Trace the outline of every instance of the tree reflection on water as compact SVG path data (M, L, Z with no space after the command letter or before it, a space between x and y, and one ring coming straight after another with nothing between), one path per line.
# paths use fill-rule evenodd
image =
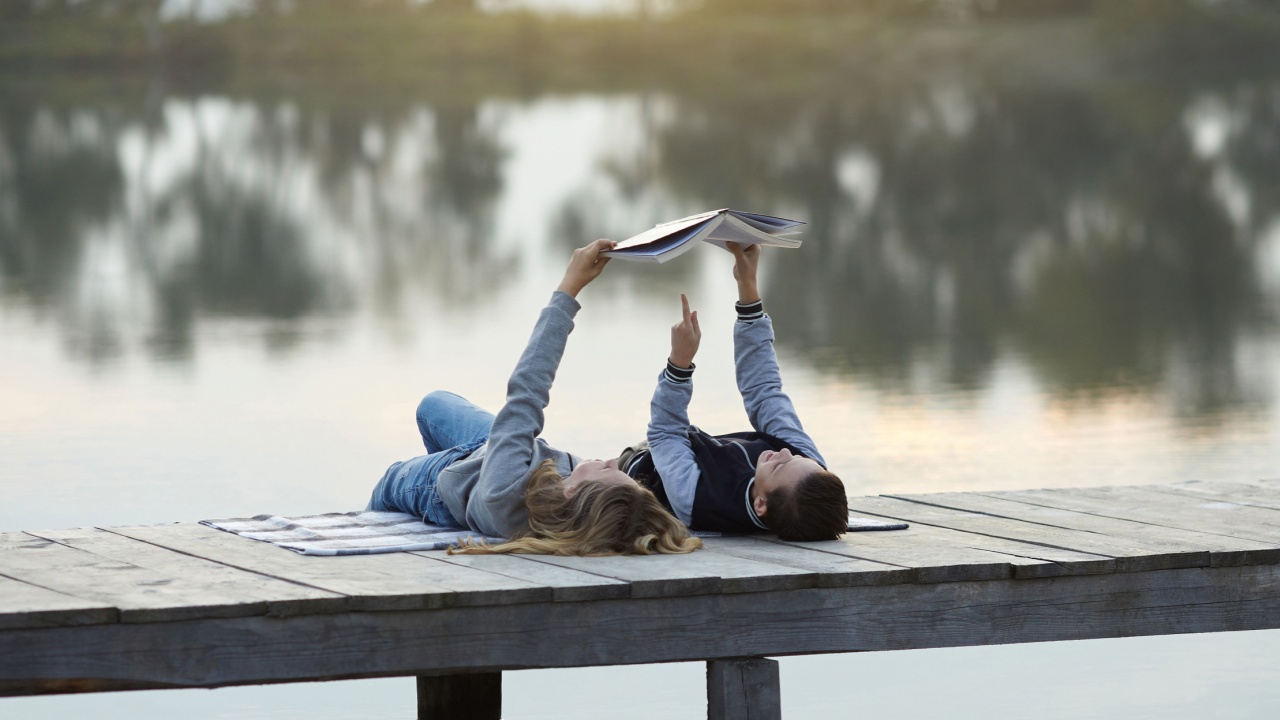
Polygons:
M965 121L959 129L944 111L930 112L930 96L865 99L813 112L812 145L799 162L789 156L774 177L815 224L813 235L828 244L819 253L787 254L774 281L797 291L774 296L802 322L787 325L785 341L825 351L823 357L901 382L921 357L938 364L938 374L961 386L983 385L1001 346L1010 343L1029 359L1049 385L1066 390L1112 385L1156 384L1178 364L1199 395L1180 399L1189 411L1205 411L1245 401L1252 395L1233 374L1240 336L1254 334L1275 320L1257 265L1258 247L1276 217L1276 164L1256 163L1245 148L1274 147L1276 90L1247 93L1230 104L1232 117L1244 118L1217 152L1207 158L1194 152L1184 117L1194 93L1168 104L1170 113L1131 127L1117 127L1118 118L1095 99L1072 92L1004 92L988 89L955 96ZM716 142L711 133L696 142Z
M1195 416L1270 401L1241 373L1241 347L1275 328L1276 278L1262 258L1280 246L1280 83L1250 63L1221 63L1197 73L1146 65L1134 50L1096 57L1108 26L1079 22L1089 3L1058 3L1065 16L1028 26L958 27L938 22L898 27L884 65L842 70L843 54L815 73L812 56L721 78L672 71L661 57L646 71L602 55L596 72L529 58L527 98L610 89L641 99L629 133L643 137L639 149L597 158L598 181L537 218L569 247L593 235L623 236L672 212L728 205L801 217L810 223L803 252L780 253L766 279L771 311L787 317L779 340L828 372L864 374L881 386L910 388L922 363L940 387L983 387L1003 352L1025 357L1047 387L1066 394L1118 385L1169 391L1181 412ZM190 359L200 318L232 316L277 324L273 350L291 346L290 325L308 318L341 316L370 305L386 316L410 314L408 293L426 290L459 307L486 303L486 290L517 274L518 258L496 241L495 209L514 189L505 180L510 143L490 107L511 97L510 84L462 80L388 78L357 99L304 75L303 90L255 86L237 72L167 76L164 64L88 76L6 71L0 85L0 300L56 317L75 353L97 363L114 357L139 327L156 358ZM473 30L455 52L485 52L485 17L455 12ZM521 29L529 43L558 27L548 22ZM692 263L670 269L679 282L692 282ZM1039 54L1028 35L1057 43Z
M479 292L478 273L499 279L512 268L489 247L492 201L501 190L500 147L475 118L475 109L420 107L392 118L299 112L292 105L257 103L209 97L167 100L158 109L130 114L108 104L54 108L42 104L5 103L0 193L7 211L0 217L0 271L6 279L6 295L59 315L73 349L94 361L114 357L131 328L145 327L146 341L160 358L189 357L195 326L202 315L284 322L351 311L369 290L389 313L406 309L393 297L416 284L465 300ZM287 332L271 335L278 344L294 336Z

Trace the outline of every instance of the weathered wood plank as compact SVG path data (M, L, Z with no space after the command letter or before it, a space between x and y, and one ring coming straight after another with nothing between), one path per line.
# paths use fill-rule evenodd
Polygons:
M705 551L725 554L787 567L803 569L818 573L818 587L843 587L859 585L884 585L911 582L915 572L908 568L819 551L802 546L771 542L761 537L741 536L704 539Z
M1046 577L1063 575L1114 572L1114 558L1028 544L924 525L913 525L902 531L849 533L838 540L806 543L783 543L793 546L912 569L911 582L923 583Z
M340 594L290 582L182 553L100 529L71 529L67 530L28 531L33 535L114 561L124 562L144 568L223 597L241 598L248 606L259 602L264 603L264 611L277 615L324 611L326 600L332 609L339 609L346 599ZM104 599L110 598L117 589L107 584L96 588Z
M203 583L169 573L157 572L132 563L117 561L24 533L0 533L0 574L68 595L112 605L118 609L120 622L161 622L210 617L231 617L266 613L266 603L259 599L217 592Z
M708 720L781 720L780 673L777 661L761 658L736 658L708 661L707 669Z
M1275 543L1267 543L1163 526L1020 502L1009 499L974 493L933 493L929 494L896 496L910 501L950 508L1046 526L1080 531L1104 537L1138 542L1145 546L1155 542L1158 547L1168 543L1181 548L1201 548L1209 551L1211 566L1229 566L1280 562L1280 547Z
M1280 542L1280 511L1241 505L1233 503L1178 496L1147 490L1140 486L1080 488L981 493L1011 500L1176 528L1263 542Z
M118 621L119 613L112 604L75 597L0 575L0 630L23 628L37 628L84 624L114 623Z
M0 688L88 678L197 687L360 676L411 675L507 669L641 663L832 652L872 651L1274 628L1280 627L1280 564L1225 568L1200 568L1037 579L809 589L763 593L683 596L650 599L444 608L433 611L366 612L279 617L264 616L128 626L120 624L34 630L9 630L0 635Z
M1163 485L1152 488L1160 492L1199 497L1207 497L1240 504L1276 510L1280 510L1280 485L1274 486L1246 483L1193 481L1171 485Z
M417 676L417 694L418 720L501 720L502 685L500 672L487 673L469 673L434 676Z
M332 557L309 557L193 523L122 528L109 528L112 532L217 562L347 596L343 609L363 611L432 608L471 604L492 604L545 601L551 598L550 588L508 577L405 553Z
M1094 532L1085 532L994 516L891 497L851 498L849 507L856 512L898 519L977 534L1115 558L1115 571L1129 572L1187 567L1201 567L1210 565L1210 552L1205 548L1177 542L1157 540L1138 541L1112 537Z
M630 584L617 579L534 561L528 557L519 555L449 555L444 551L415 552L414 554L514 578L551 588L552 600L558 602L614 599L630 597Z
M604 576L627 582L630 588L630 597L637 598L700 594L756 592L814 587L817 582L817 573L803 568L786 567L765 562L711 553L696 552L688 555L672 556L655 555L645 556L589 557L528 556L534 561Z

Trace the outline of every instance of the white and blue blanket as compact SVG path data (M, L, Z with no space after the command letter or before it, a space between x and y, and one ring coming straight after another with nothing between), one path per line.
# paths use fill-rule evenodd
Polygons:
M249 518L200 521L204 525L252 539L270 543L304 555L329 556L446 549L468 539L493 543L502 542L503 538L487 537L473 531L426 524L414 515L401 513L364 511L292 517L261 515ZM849 520L849 531L904 530L908 524L898 521L851 516ZM698 537L714 537L722 534L713 532L693 532Z

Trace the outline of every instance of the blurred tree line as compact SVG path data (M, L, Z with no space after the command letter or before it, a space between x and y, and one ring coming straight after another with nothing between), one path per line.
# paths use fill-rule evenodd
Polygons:
M656 190L694 208L730 206L794 214L810 221L804 251L770 257L766 289L782 342L832 372L872 373L882 385L907 384L922 361L955 387L980 387L1008 349L1024 355L1048 387L1068 393L1113 384L1156 388L1179 379L1181 409L1196 415L1260 401L1240 371L1242 339L1276 327L1276 299L1263 284L1262 246L1280 218L1280 23L1276 2L1257 0L1044 0L1040 1L708 0L656 21L479 13L473 3L307 0L284 12L267 2L214 22L200 19L198 3L169 18L158 1L5 3L0 19L0 276L8 291L54 307L76 281L91 230L117 224L130 191L117 149L120 138L141 128L158 137L172 121L165 102L219 94L253 108L249 148L266 167L320 166L326 204L343 209L360 184L373 177L374 197L393 196L390 152L379 154L373 137L416 137L431 149L413 171L418 193L403 211L380 205L391 227L375 238L379 288L407 282L405 273L431 267L441 290L483 302L473 270L496 264L491 211L502 193L505 146L480 109L489 100L551 93L631 93L668 100L671 109L648 120L643 157L608 160L618 203L639 204ZM333 310L332 280L307 263L310 229L273 196L235 187L223 171L194 170L152 201L135 232L149 266L161 267L160 226L174 218L194 217L196 251L179 272L153 271L165 311L162 345L186 347L200 312L292 319ZM567 238L623 234L595 196L583 196L553 215ZM276 120L282 102L298 111L295 123ZM228 151L209 141L209 165Z
M1280 0L688 0L678 12L657 17L544 15L523 11L483 14L474 0L309 0L305 2L270 0L13 0L0 5L0 70L8 72L63 68L106 71L143 67L160 69L187 82L252 83L313 75L338 83L392 85L460 77L469 82L482 79L516 88L521 84L589 84L607 70L609 83L644 84L691 74L697 77L733 69L848 67L894 55L902 33L960 22L987 24L1070 18L1087 20L1099 40L1099 49L1118 59L1135 55L1186 65L1223 60L1246 64L1280 55ZM226 7L224 13L206 13L209 7Z

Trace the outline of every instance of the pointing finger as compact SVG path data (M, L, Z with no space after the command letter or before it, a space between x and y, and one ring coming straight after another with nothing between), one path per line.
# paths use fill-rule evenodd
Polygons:
M682 293L681 296L683 320L689 323L691 314L688 300L686 295Z

